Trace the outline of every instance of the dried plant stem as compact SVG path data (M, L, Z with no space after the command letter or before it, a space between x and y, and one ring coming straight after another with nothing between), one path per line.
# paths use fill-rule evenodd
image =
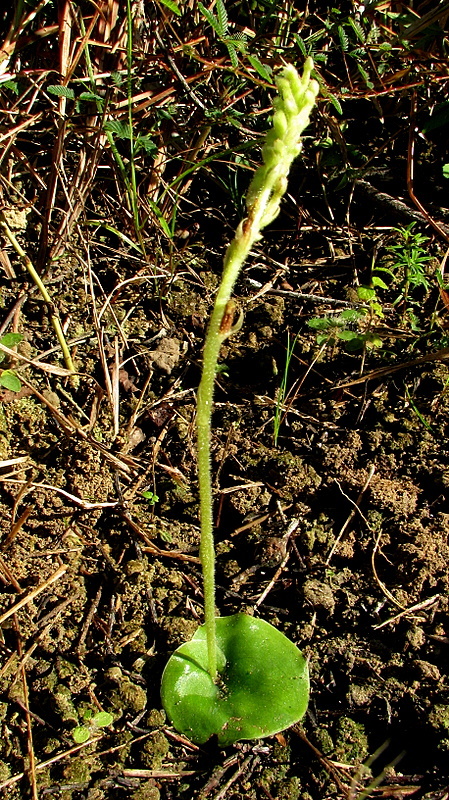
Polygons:
M66 367L71 373L75 373L75 369L68 345L64 334L59 316L55 309L54 304L43 282L30 259L25 252L9 227L3 213L0 214L0 223L6 236L30 275L33 281L39 290L44 300L50 308L51 313L50 318L63 354L64 360Z
M292 66L286 66L276 81L279 95L274 99L273 127L267 135L263 151L263 162L254 175L248 191L246 200L248 215L240 224L226 254L221 283L217 294L206 337L203 359L203 370L197 398L197 425L201 536L200 555L203 570L205 622L208 656L208 671L214 681L217 675L217 655L215 609L215 556L213 526L211 467L210 461L211 421L214 385L220 348L223 341L241 325L233 325L234 305L230 299L235 282L252 246L260 237L260 230L273 221L279 212L281 199L287 187L287 177L291 164L301 149L301 135L308 122L318 91L318 85L311 77L313 62L309 57L305 64L302 79Z

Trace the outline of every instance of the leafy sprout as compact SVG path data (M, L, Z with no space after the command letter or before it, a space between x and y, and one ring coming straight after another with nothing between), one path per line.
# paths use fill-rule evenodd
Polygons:
M101 711L93 715L87 722L88 724L76 726L72 732L73 741L77 744L81 744L87 741L91 737L96 735L99 731L99 730L110 726L114 720L113 716L108 712Z

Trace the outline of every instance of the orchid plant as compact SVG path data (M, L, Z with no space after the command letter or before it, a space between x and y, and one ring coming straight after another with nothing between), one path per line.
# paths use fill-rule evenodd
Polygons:
M170 658L163 673L161 693L164 707L175 728L200 745L215 735L222 747L238 740L264 737L283 730L301 719L308 705L309 683L307 662L297 646L269 623L242 613L225 617L215 616L215 558L210 450L213 392L221 344L241 326L241 319L234 323L235 305L230 298L237 278L255 242L261 238L261 230L275 219L279 212L291 165L302 149L301 136L308 123L318 92L318 83L310 77L314 63L308 57L301 77L292 65L285 66L276 80L278 93L273 102L273 120L262 150L263 164L256 170L246 196L247 216L240 224L225 256L222 279L216 297L204 346L203 369L197 400L198 469L199 477L201 538L200 553L203 574L205 622L198 629L191 640L181 645Z

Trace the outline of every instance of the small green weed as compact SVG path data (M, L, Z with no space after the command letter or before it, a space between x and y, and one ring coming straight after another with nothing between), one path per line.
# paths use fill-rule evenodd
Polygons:
M283 408L286 395L290 363L292 358L295 345L298 337L296 335L292 342L289 331L287 337L287 345L286 356L281 384L277 395L275 411L273 423L273 435L274 445L277 446L279 432L283 417Z
M0 386L14 392L19 392L22 386L22 383L14 371L10 369L2 369L0 366ZM0 343L6 347L11 348L13 347L23 340L23 335L19 333L8 333L0 337ZM7 355L4 351L0 350L0 365L7 357Z
M382 347L382 341L376 332L370 328L372 317L367 309L348 309L335 316L329 316L313 318L307 322L308 326L317 331L316 339L318 345L327 344L334 347L338 341L343 342L347 351L354 351L366 348ZM358 287L368 289L371 287ZM353 329L358 325L359 329ZM364 325L364 329L359 328Z
M400 240L395 243L389 244L386 247L390 262L388 271L398 285L400 292L392 306L402 305L402 320L410 323L412 330L419 331L419 326L416 313L417 307L422 304L422 299L412 294L421 287L426 295L431 287L427 272L428 263L431 259L426 246L430 238L413 230L417 223L413 222L406 227L393 228L393 232L397 234Z
M406 385L405 390L407 400L412 410L415 414L421 423L427 430L432 431L432 426L423 415L417 406L407 386Z
M240 65L239 60L239 54L245 57L252 67L263 80L271 82L271 67L262 64L257 56L248 52L247 35L238 31L233 35L229 31L229 22L226 8L223 0L217 0L216 7L216 15L199 2L198 7L202 14L216 34L221 44L226 47L233 68L238 69Z
M83 715L87 724L79 725L73 729L72 734L73 739L76 744L81 744L87 741L91 737L96 735L100 729L110 726L113 722L113 717L111 713L101 711L91 716L87 712Z
M148 503L148 504L154 506L158 501L159 503L159 498L154 492L150 491L143 491L142 493L142 497L146 499Z

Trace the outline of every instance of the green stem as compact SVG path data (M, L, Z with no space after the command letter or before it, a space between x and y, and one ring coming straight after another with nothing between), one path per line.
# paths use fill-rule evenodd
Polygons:
M211 431L211 422L214 385L220 348L223 341L232 331L232 326L227 326L225 330L221 330L235 281L255 239L253 227L244 233L241 225L235 239L229 247L226 255L222 280L215 302L209 325L204 348L202 376L198 391L197 404L197 427L201 538L200 555L203 570L205 621L208 652L208 667L211 677L215 680L217 672L215 621L215 557L213 527L213 504L210 457Z
M231 293L240 271L254 243L260 236L261 229L273 221L279 212L281 198L286 190L288 173L292 162L301 150L300 136L306 126L318 92L318 84L310 78L313 63L311 59L307 59L301 79L293 67L289 66L284 69L277 81L279 95L274 101L273 129L267 135L263 151L264 163L255 173L247 194L248 216L239 226L225 256L222 279L219 287L209 325L204 348L202 376L198 391L197 404L197 426L201 540L200 545L200 556L203 570L205 622L208 657L208 671L214 681L217 676L217 656L215 602L215 556L213 526L213 503L210 456L212 410L214 385L221 343L238 328L232 325Z
M60 320L48 291L30 259L25 252L10 229L3 214L1 214L0 221L6 236L24 265L41 294L44 300L48 305L51 310L50 318L59 343L61 347L66 367L69 371L75 373L75 369L69 348L67 344Z

